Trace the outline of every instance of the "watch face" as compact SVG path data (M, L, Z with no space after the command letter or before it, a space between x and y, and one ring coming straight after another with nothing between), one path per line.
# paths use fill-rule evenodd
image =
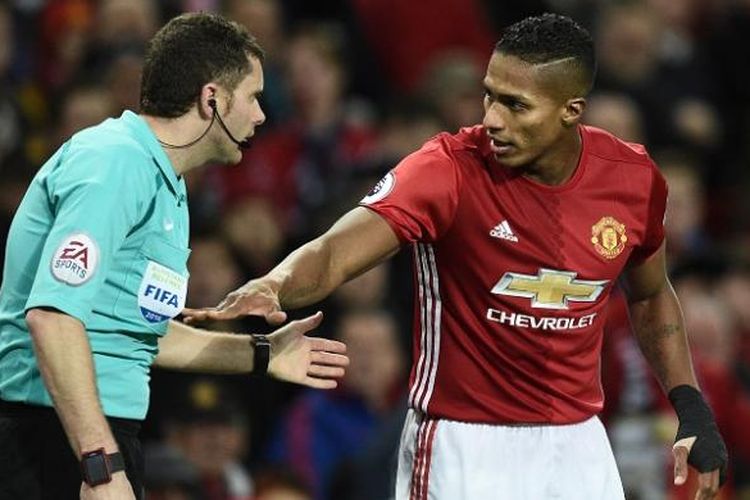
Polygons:
M111 481L111 475L106 456L103 452L97 451L83 455L81 463L83 476L84 481L91 486L93 486Z

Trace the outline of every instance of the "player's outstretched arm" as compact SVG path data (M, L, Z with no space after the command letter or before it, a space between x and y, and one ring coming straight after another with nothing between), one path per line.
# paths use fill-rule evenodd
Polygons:
M639 345L670 400L678 416L679 426L673 450L675 460L674 475L674 484L684 484L687 478L689 464L699 472L699 487L695 500L709 500L715 498L726 473L727 461L727 451L710 409L699 390L693 370L682 314L678 300L666 275L665 258L665 244L661 248L644 263L628 271L625 277L626 290L629 299L631 319Z
M184 309L183 314L187 323L209 319L221 320L234 318L241 315L260 315L272 324L279 324L287 319L283 309L303 307L323 299L343 283L363 273L396 253L400 245L398 238L386 221L374 212L364 207L357 207L343 216L326 233L296 250L265 276L249 282L230 294L216 308L196 309Z
M291 322L268 336L271 346L271 352L268 373L275 378L316 388L331 389L337 387L337 379L341 378L349 361L344 343L332 340L304 335L320 325L323 316L320 312L301 320ZM171 320L166 335L159 339L159 353L153 365L163 368L182 371L228 374L247 373L253 370L253 347L250 336L245 335L214 332L199 329Z

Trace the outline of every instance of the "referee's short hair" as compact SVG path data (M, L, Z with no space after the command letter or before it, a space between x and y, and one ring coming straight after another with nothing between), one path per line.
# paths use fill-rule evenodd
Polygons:
M149 43L145 57L141 86L140 112L153 116L172 118L182 116L197 102L202 88L207 82L216 81L231 91L253 70L247 56L254 56L263 62L264 52L254 37L242 25L211 13L187 13L174 18L158 31Z

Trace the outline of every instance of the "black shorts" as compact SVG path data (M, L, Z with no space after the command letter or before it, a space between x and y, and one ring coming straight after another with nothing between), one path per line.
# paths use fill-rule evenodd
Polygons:
M82 480L78 461L70 446L58 417L52 408L0 401L0 500L79 500ZM110 427L125 461L127 477L137 498L141 500L145 497L143 488L144 463L138 435L141 421L107 417Z

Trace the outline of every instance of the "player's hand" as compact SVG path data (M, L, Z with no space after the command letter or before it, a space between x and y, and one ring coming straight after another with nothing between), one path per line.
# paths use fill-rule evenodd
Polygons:
M688 475L688 465L692 466L699 474L696 500L711 500L715 498L726 477L728 458L727 448L719 431L712 412L702 395L695 387L688 385L681 385L669 391L669 398L677 414L679 423L673 450L675 460L674 475L674 483L679 486L686 482Z
M697 438L695 436L679 440L673 445L674 465L674 485L682 485L687 481L688 473L688 458ZM699 472L698 483L698 489L696 493L695 500L712 500L716 498L722 481L720 468L705 472Z
M305 336L304 334L320 325L323 315L320 311L315 314L301 320L291 322L268 336L271 346L271 356L268 370L270 375L278 379L320 389L334 389L337 385L337 380L344 375L345 368L349 363L349 359L346 355L346 344L333 340Z
M277 292L267 283L260 279L250 281L236 290L228 294L226 298L215 307L197 309L185 308L182 312L184 322L189 324L207 320L230 320L242 315L251 315L262 316L270 325L281 325L287 318L286 312L281 311Z
M135 496L132 488L124 472L117 472L112 475L112 479L109 483L103 484L93 487L83 481L80 491L80 500L135 500Z

